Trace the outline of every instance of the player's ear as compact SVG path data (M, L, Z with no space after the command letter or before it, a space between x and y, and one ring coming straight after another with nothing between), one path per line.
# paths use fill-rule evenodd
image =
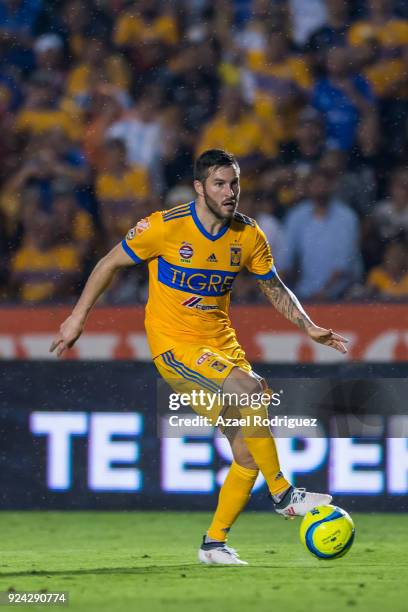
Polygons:
M204 189L203 184L202 182L198 180L194 180L194 183L193 183L196 193L201 196L204 196Z

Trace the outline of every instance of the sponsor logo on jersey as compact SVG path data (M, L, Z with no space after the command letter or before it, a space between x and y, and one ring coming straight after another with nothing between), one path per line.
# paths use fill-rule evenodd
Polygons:
M220 373L224 371L227 367L227 365L223 363L218 360L214 360L211 364L209 364L211 368L215 369L216 371Z
M210 352L205 352L196 360L196 364L199 365L200 365L210 357L214 355L214 353Z
M182 305L188 308L195 308L203 311L219 309L218 305L211 305L201 304L201 301L204 299L201 297L194 296L182 302Z
M215 254L213 253L207 258L207 262L211 262L216 263L218 262L218 260Z
M192 246L192 245L186 242L183 242L182 245L179 250L180 260L181 262L186 263L190 263L192 257L194 253Z
M231 244L230 249L230 265L233 266L238 266L241 264L241 260L242 248L239 246L232 246Z
M136 234L140 235L141 234L145 231L150 228L150 222L148 218L144 218L140 220L139 221L136 225L135 231L136 229Z

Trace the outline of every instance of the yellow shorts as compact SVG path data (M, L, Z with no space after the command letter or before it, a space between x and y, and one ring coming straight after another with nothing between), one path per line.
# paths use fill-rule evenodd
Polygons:
M238 345L228 354L204 344L202 345L189 345L177 346L156 357L153 362L162 377L176 393L189 393L202 390L211 394L221 394L224 382L231 372L233 368L238 367L252 375L260 381L264 382L260 376L254 373L250 364L247 360L243 349ZM198 414L214 420L226 408L221 401L216 401L210 411L207 403L191 405L192 409Z

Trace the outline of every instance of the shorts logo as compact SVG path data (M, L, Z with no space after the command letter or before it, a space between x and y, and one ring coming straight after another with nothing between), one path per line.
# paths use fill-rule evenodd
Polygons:
M239 246L230 246L230 265L233 266L239 266L241 263L241 258L242 248Z
M180 260L182 262L186 263L190 263L191 257L193 256L194 252L191 244L187 243L188 242L183 242L182 245L179 250Z
M217 360L215 360L210 364L210 368L211 367L216 370L216 371L221 373L222 372L227 368L227 365Z
M136 233L136 234L140 235L150 227L150 222L148 218L142 218L136 225L136 229L135 227Z
M209 352L205 352L196 360L196 364L199 365L200 365L215 353Z

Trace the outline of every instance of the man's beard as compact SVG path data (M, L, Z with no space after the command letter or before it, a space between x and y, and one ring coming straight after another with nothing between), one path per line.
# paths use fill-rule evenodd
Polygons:
M223 209L219 207L223 205L219 205L209 196L204 187L204 200L207 206L212 213L217 219L222 220L231 219L236 211L238 205L239 197L235 198L234 202L234 209L230 211L225 211L225 214L223 214Z

